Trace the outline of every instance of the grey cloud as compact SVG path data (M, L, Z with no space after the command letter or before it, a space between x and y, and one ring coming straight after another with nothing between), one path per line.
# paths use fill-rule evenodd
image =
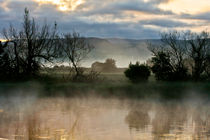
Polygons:
M186 14L184 13L179 16L182 18L190 19L194 19L205 20L210 21L210 11L208 12L206 12L198 14L190 15L192 14Z
M150 20L144 20L139 22L140 24L147 25L152 25L162 27L172 28L179 27L184 27L193 26L193 25L178 21L163 19L154 19Z
M137 11L147 13L155 14L157 15L162 14L166 14L170 15L175 14L171 11L167 11L161 10L161 9L157 7L156 3L150 2L146 2L134 0L132 1L121 1L111 2L104 6L99 6L95 5L94 9L90 11L91 14L95 14L93 13L100 14L118 14L123 12L124 11Z
M98 37L106 38L110 37L133 38L138 39L145 38L158 38L159 32L159 31L147 28L145 28L139 24L123 23L124 24L120 23L87 23L80 21L73 21L75 22L68 21L70 22L60 23L58 22L60 30L63 32L66 32L75 30L79 32L83 35L85 36Z
M31 1L24 1L26 0L22 1L17 1L11 0L13 1L8 1L6 6L8 7L5 7L9 9L9 10L8 12L12 14L15 14L17 16L21 15L22 11L23 13L24 8L27 8L31 10L32 11L34 11L38 6L38 4L30 0Z
M182 18L192 18L203 19L208 20L208 13L204 13L199 15L186 15L188 14L177 15L170 11L165 11L159 8L158 9L158 4L167 2L170 0L152 0L145 2L142 0L108 0L104 1L94 0L86 0L86 3L82 4L77 10L68 12L69 13L63 13L57 10L55 6L49 4L45 4L40 6L35 2L31 0L9 0L7 6L11 10L7 11L0 7L0 31L3 27L7 27L11 23L16 26L20 26L22 21L24 8L26 7L30 10L33 17L40 22L47 20L48 24L53 24L55 20L58 22L58 26L61 32L71 31L74 30L78 31L85 36L106 37L137 38L135 39L146 38L159 38L159 32L157 29L147 28L143 25L154 25L160 27L159 30L163 27L169 28L180 27L186 27L195 26L179 21ZM137 11L157 15L167 15L167 17L176 17L177 21L164 18L164 16L162 20L158 19L136 22L132 21L124 23L120 22L114 22L114 19L118 19L122 20L128 18L132 19L133 15L129 14L125 14L125 11ZM110 20L109 22L93 20L96 15L102 18L106 15L110 15ZM84 10L88 8L91 10Z
M32 1L19 1L13 0L9 1L5 0L6 4L4 8L8 9L9 10L0 11L0 14L1 20L8 22L10 22L10 23L14 21L19 22L22 18L23 12L26 7L32 11L37 7L37 4ZM3 13L3 17L2 15L1 13Z
M150 0L149 3L158 4L163 3L167 3L173 0Z
M4 9L1 7L0 8L0 19L2 20L6 19L8 15L6 14Z
M118 9L125 10L139 11L142 12L156 14L170 14L168 15L174 14L174 13L170 11L166 11L162 10L154 5L150 4L152 3L147 3L139 1L136 1L132 2L128 2L116 4L115 5L114 7Z

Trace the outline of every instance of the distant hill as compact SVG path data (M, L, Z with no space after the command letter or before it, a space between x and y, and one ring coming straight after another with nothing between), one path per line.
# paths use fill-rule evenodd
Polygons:
M110 38L106 39L96 38L87 38L88 43L94 46L96 46L95 47L94 51L92 51L88 58L88 60L84 62L84 66L90 66L93 62L98 61L105 62L103 61L107 58L112 58L116 60L118 68L119 67L127 67L131 61L133 63L137 61L143 62L147 60L147 59L151 57L151 53L147 48L147 42L160 43L160 40L142 40L124 39Z
M91 64L97 61L102 62L104 62L107 58L111 58L115 60L116 60L117 67L126 67L128 66L130 62L134 63L137 61L144 62L151 57L151 53L147 48L147 43L149 42L156 43L160 43L160 40L141 40L127 39L109 38L105 39L99 38L86 38L87 42L91 45L95 46L95 49L91 52L86 60L82 62L82 66L87 67L91 67Z

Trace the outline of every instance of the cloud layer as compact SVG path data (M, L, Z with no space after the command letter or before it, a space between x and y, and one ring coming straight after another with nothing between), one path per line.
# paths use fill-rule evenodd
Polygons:
M210 9L210 0L200 0L199 2L196 0L119 0L108 0L104 1L94 0L0 0L0 30L8 27L10 23L20 28L22 20L24 8L27 7L30 11L32 16L37 20L42 23L47 20L50 24L57 20L60 32L70 32L74 30L80 32L83 36L94 37L100 37L109 38L113 37L120 38L145 39L154 38L158 38L161 31L176 29L179 30L188 30L199 31L208 29L210 26L210 15L209 17ZM182 3L188 3L185 7ZM188 8L190 4L191 8Z

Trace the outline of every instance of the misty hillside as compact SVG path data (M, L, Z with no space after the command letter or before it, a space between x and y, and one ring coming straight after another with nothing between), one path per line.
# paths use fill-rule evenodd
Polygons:
M158 45L160 42L160 40L141 40L127 39L109 38L105 39L99 38L86 38L88 43L91 45L93 45L95 47L88 56L87 59L83 60L82 65L82 66L87 67L91 67L91 64L97 61L102 62L104 62L107 58L111 58L115 60L118 67L126 67L128 66L130 62L135 63L136 61L140 61L142 63L151 58L151 52L148 50L147 45L148 42L152 42L153 44L157 43Z
M110 38L108 39L92 38L88 38L88 43L94 46L95 46L95 48L91 53L88 58L88 60L84 62L85 67L86 66L90 66L93 62L97 61L101 61L101 62L105 61L106 58L112 58L116 60L117 62L117 66L120 67L127 67L130 62L134 62L133 63L137 61L143 62L147 60L147 59L151 57L151 53L147 48L147 42L149 41L154 43L155 42L160 42L160 40L142 40L122 39Z

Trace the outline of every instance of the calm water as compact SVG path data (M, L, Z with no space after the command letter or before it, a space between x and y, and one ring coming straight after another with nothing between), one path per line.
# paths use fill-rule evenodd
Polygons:
M31 140L43 140L47 139L52 140L183 140L191 140L198 139L205 140L210 139L210 106L200 100L191 100L180 102L162 102L151 100L121 100L113 99L91 98L76 98L72 99L58 98L38 99L34 97L30 97L20 98L17 97L13 98L0 98L0 139Z

